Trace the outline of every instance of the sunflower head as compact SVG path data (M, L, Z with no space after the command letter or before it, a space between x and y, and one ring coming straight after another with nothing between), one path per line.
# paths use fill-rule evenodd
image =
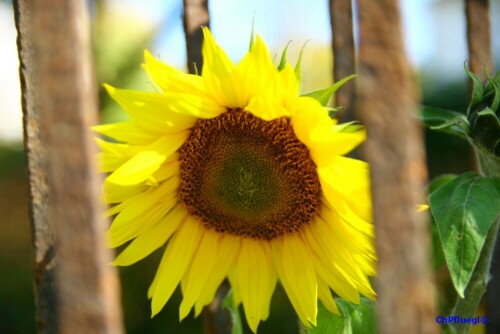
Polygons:
M106 214L114 217L107 236L111 247L128 244L113 263L117 265L130 265L166 245L157 273L148 291L154 315L161 310L179 284L183 295L180 311L181 320L194 308L195 316L212 301L220 284L228 277L236 304L242 303L249 326L255 332L260 321L268 318L271 297L278 281L282 284L300 320L307 326L316 324L318 298L330 311L338 313L333 294L359 304L360 295L375 298L368 277L374 274L375 256L367 164L344 156L364 140L365 130L335 122L322 104L325 92L332 93L340 84L334 85L318 94L300 95L298 73L283 57L278 67L274 65L267 47L259 36L252 41L250 51L235 65L217 44L208 29L204 27L203 66L201 75L185 74L157 60L146 51L144 68L158 87L158 92L142 92L105 87L130 117L129 121L95 127L95 131L113 140L97 139L101 150L101 170L108 173L104 186L104 199L110 206Z

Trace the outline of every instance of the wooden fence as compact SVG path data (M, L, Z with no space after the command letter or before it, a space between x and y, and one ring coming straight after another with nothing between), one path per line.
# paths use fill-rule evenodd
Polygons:
M97 119L95 84L93 77L87 8L84 0L16 0L14 6L18 37L24 118L25 146L28 160L33 238L38 333L123 333L116 269L109 266L111 254L104 244L103 238L108 222L102 219L99 189L100 179L94 168L94 147L88 129ZM429 262L429 230L425 215L415 215L415 203L422 203L427 178L421 126L413 116L419 102L419 95L404 52L399 3L395 0L358 0L359 26L359 49L354 52L352 0L330 0L334 58L334 78L338 79L353 73L359 73L357 88L352 82L337 94L337 103L351 109L367 127L368 138L363 155L371 165L377 252L379 257L376 287L378 294L378 322L381 333L436 333L433 280ZM466 0L469 54L472 71L480 74L484 65L492 69L487 0ZM208 0L184 0L188 66L191 72L193 62L201 64L201 25L209 25ZM208 321L207 332L215 326Z

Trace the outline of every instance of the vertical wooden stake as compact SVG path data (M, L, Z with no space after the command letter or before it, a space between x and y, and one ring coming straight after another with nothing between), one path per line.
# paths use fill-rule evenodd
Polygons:
M378 322L380 332L386 334L438 333L438 329L435 320L434 289L431 277L429 246L429 229L426 213L416 214L416 203L424 203L423 195L427 177L421 129L414 114L417 110L417 91L405 56L401 29L399 5L397 0L359 0L360 45L359 64L359 102L357 114L367 127L368 138L364 148L364 153L371 167L372 187L377 250L379 259L376 281L376 289L378 296Z
M187 63L189 72L194 74L197 70L200 74L203 63L201 52L201 48L203 39L202 26L209 27L209 23L208 0L183 0L184 8L184 29L186 38L187 56Z
M334 82L353 74L356 73L355 58L355 52L353 28L352 0L330 0L330 18L332 30L332 47L334 64L333 69L333 74ZM342 122L354 120L353 110L355 97L355 83L352 81L347 83L339 90L335 94L335 105L345 107L345 110L338 114Z
M89 127L97 123L97 108L90 52L89 28L85 1L63 0L16 0L14 4L21 67L20 71L23 101L25 141L30 179L31 213L35 258L36 291L38 306L38 333L122 333L122 328L116 272L111 265L111 252L105 247L104 234L108 224L102 217L103 207L100 202L100 179L96 173L95 148Z
M466 4L467 38L467 42L469 57L469 64L471 71L480 77L483 82L486 78L484 71L486 69L490 74L493 70L493 63L491 42L489 8L488 0L466 0Z

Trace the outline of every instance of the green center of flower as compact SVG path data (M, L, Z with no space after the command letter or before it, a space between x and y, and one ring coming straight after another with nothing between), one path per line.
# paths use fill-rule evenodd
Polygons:
M181 182L179 186L179 198L189 212L200 219L209 228L237 235L268 240L296 230L310 221L320 205L320 186L315 166L306 147L297 139L287 118L265 121L246 112L238 110L231 110L213 119L199 120L194 127L190 136L180 149L181 175Z

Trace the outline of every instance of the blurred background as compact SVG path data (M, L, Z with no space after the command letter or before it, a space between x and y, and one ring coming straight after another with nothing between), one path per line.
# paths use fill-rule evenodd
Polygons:
M22 140L22 117L15 26L11 1L0 0L0 333L35 333L30 223L28 219L27 178ZM103 122L113 121L125 117L116 104L112 103L102 89L101 84L106 82L118 87L152 91L153 85L141 69L143 49L147 48L162 60L181 69L186 69L186 56L182 17L182 0L152 0L148 1L118 0L88 1L92 22L95 64ZM303 91L320 88L332 83L331 30L328 11L328 0L309 1L305 0L268 1L263 0L210 0L211 31L233 61L238 61L247 51L253 20L256 32L261 34L276 57L291 40L288 60L294 63L303 44L309 40L303 59ZM467 59L463 0L401 0L407 51L420 84L423 103L465 112L468 97L466 75L462 68ZM159 260L159 252L133 266L120 269L125 324L128 333L201 333L201 320L190 316L179 326L177 310L181 298L179 291L159 315L150 320L150 303L145 296ZM433 177L443 173L460 173L474 168L471 151L465 141L442 134L426 132L426 139L429 175ZM298 333L297 326L290 318L292 309L285 295L279 288L273 299L270 319L260 325L259 330L265 333ZM490 5L493 51L496 64L500 64L500 0L491 0Z

